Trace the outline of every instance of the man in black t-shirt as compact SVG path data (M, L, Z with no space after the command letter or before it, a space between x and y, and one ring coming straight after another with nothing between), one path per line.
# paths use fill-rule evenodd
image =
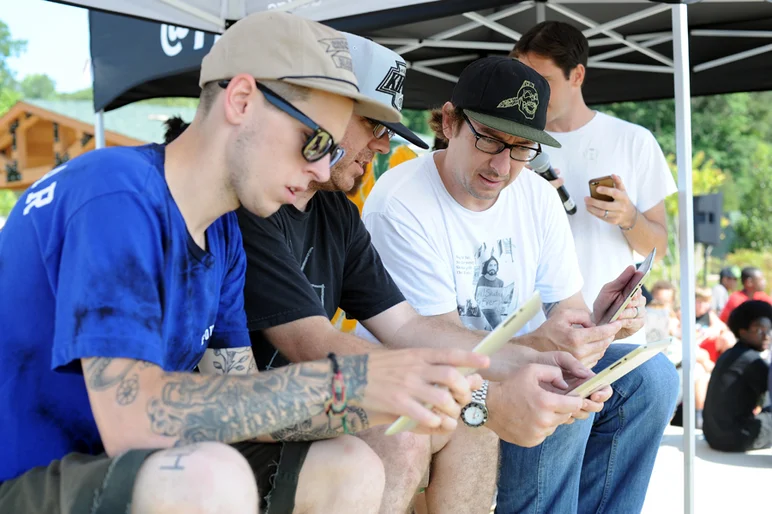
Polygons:
M258 365L264 369L314 359L331 351L341 354L384 351L381 346L337 330L329 322L340 306L349 318L357 319L389 348L410 347L417 341L441 341L448 346L471 349L483 336L454 323L421 316L410 307L382 264L355 205L342 192L354 189L375 152L387 153L392 131L420 145L420 140L401 124L387 124L357 116L356 109L341 145L348 153L331 171L331 181L308 191L295 191L295 201L267 219L258 218L241 209L239 217L248 262L245 295L247 320ZM468 513L489 511L497 476L498 437L486 428L469 428L460 423L450 440L407 433L385 438L381 429L362 436L383 460L387 481L381 513L405 512L431 461L432 479L426 494L431 511ZM511 428L506 436L525 445L538 444L559 425L600 410L611 389L584 401L543 389L539 382L562 383L562 378L586 373L582 365L567 353L553 352L539 353L519 345L509 345L494 358L492 377L500 378L501 397L512 417L503 423ZM362 94L401 107L405 64L398 54L357 36L347 35ZM613 337L620 326L586 328L579 337L601 342ZM562 322L553 318L550 327Z
M730 315L728 325L737 338L737 343L719 357L710 379L705 403L703 429L706 440L712 448L723 451L738 452L772 447L772 412L769 407L761 410L762 404L768 385L769 366L760 354L769 348L772 337L772 306L765 301L751 300L740 305Z

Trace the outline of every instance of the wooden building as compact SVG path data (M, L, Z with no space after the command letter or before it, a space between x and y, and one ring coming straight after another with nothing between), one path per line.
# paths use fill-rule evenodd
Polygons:
M93 108L90 101L44 100L18 101L0 120L0 189L23 191L46 173L58 165L95 148ZM163 141L163 123L169 116L180 115L188 121L192 120L194 109L143 104L133 104L105 114L105 142L107 146L130 146Z

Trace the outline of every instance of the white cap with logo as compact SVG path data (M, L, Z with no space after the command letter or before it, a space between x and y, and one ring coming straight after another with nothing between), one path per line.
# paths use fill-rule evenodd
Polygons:
M343 32L353 61L353 70L359 85L360 93L372 100L401 111L403 104L403 90L407 67L405 60L398 54L389 49L361 36ZM430 148L421 138L401 123L394 123L368 115L359 108L358 103L353 110L355 114L374 119L412 143L424 149Z

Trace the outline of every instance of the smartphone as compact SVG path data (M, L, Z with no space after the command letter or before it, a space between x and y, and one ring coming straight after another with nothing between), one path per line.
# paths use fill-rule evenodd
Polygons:
M651 270L656 256L656 248L654 248L642 263L638 267L635 273L623 290L610 305L597 323L598 325L602 325L616 321L621 314L641 287Z
M604 177L594 178L589 181L590 196L598 200L605 201L614 201L614 198L610 196L598 193L596 188L600 186L611 188L615 188L615 184L612 176L606 176Z

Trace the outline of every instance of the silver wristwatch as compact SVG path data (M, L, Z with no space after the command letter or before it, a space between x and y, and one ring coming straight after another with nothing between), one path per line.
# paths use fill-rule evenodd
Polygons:
M488 411L486 403L489 382L484 380L481 388L472 393L472 401L463 408L460 417L465 424L470 427L481 427L488 421Z

